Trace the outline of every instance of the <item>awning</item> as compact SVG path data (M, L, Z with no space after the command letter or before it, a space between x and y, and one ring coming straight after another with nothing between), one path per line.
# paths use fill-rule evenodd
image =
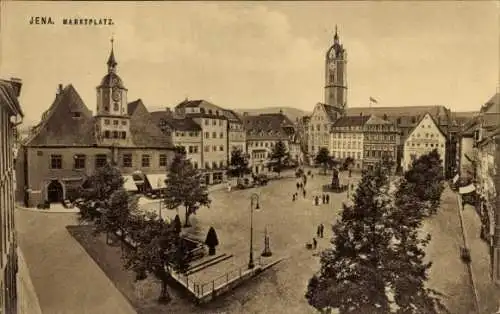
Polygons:
M474 184L469 184L469 185L462 187L459 188L459 194L467 194L472 192L475 191L475 188Z
M166 188L165 179L166 181L167 175L165 174L146 174L146 176L150 184L153 189L159 189Z
M458 175L457 173L453 179L453 184L454 184L458 181L459 177L459 173Z
M123 176L124 180L124 182L123 186L125 190L130 191L137 191L138 189L134 181L132 176Z

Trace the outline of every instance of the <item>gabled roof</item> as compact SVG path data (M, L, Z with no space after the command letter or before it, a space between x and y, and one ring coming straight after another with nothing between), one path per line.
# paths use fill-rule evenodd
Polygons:
M357 115L359 116L345 116L338 119L332 126L333 128L337 127L354 126L362 126L367 122L370 117L371 116L361 116Z
M129 113L131 117L130 126L130 131L134 145L140 147L159 147L172 148L173 145L170 137L165 136L159 128L143 103L141 99L140 99L128 104Z
M340 115L342 113L340 109L334 106L322 103L318 103L317 106L318 106L324 110L330 122L335 122L339 114Z
M41 121L38 125L34 127L32 133L26 140L25 145L30 146L63 145L68 146L95 145L95 140L93 137L93 129L94 131L92 112L86 107L76 89L70 84L65 87L56 97L49 109L43 113ZM80 117L74 117L75 113L79 113Z
M21 82L14 82L6 80L0 79L0 105L6 106L12 115L17 115L24 116L18 101L18 96L15 89L14 84L21 86Z
M281 139L281 140L288 139L291 134L289 129L293 127L293 123L283 114L280 113L276 114L263 114L256 116L243 116L242 118L245 130L247 135L247 139L251 140L260 139L272 139L276 140Z
M187 117L180 119L174 118L172 114L168 112L164 111L154 111L156 112L151 112L151 116L156 126L161 127L163 123L169 126L174 130L179 131L201 131L201 127L191 118Z
M197 107L204 101L202 100L187 100L187 99L177 105L176 108L184 108L193 107Z
M500 113L500 93L497 93L491 97L482 107L480 111L482 113Z
M185 115L194 118L210 118L221 119L225 120L234 119L233 115L226 112L227 110L211 103L205 100L186 100L174 107L177 112L178 110L185 111L184 109L189 108L203 107L204 106L213 107L216 109L209 109L206 111L202 108L199 110L205 112L196 113L188 112L184 112ZM218 112L220 113L219 115L215 114ZM210 110L212 112L210 115Z
M370 125L371 124L376 125L380 125L384 124L386 125L390 125L394 124L394 122L382 119L383 118L373 115L372 114L366 122L366 124Z
M228 109L223 109L223 113L229 121L233 122L237 122L242 123L242 121L238 115L232 110Z
M445 126L449 125L451 117L450 118L449 110L443 106L438 105L434 106L419 106L397 107L360 107L348 108L346 111L346 115L372 114L381 117L386 117L393 122L397 122L399 127L415 126L418 121L427 113L431 114L435 121L439 121L439 126Z
M405 142L413 133L420 124L425 118L427 116L429 116L433 123L439 131L445 138L447 137L440 127L436 122L432 115L429 113L425 113L419 120L414 128L410 131L406 137L404 137L403 142Z

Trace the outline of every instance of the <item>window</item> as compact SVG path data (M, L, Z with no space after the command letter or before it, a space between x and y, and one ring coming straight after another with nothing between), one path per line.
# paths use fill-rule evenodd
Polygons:
M207 162L205 162L205 169L210 169L210 164Z
M62 155L51 155L51 158L50 169L62 169Z
M208 112L211 116L213 113L211 109L209 109Z
M220 151L224 151L224 147L222 144L219 148Z
M212 125L215 126L217 125L217 120L213 119L215 120L212 120Z
M167 165L167 155L165 154L160 154L159 157L159 167L166 167Z
M193 163L193 167L194 169L198 169L198 164L195 160Z
M210 150L210 146L209 145L205 145L204 148L204 152L209 152Z
M119 125L119 120L113 120L113 125L116 125L114 126Z
M220 138L223 138L224 136L223 132L220 132L219 136L220 134Z
M188 149L188 153L193 153L193 146L189 146Z
M265 141L265 145L264 143L265 147L268 147L268 144L270 143L266 142Z
M124 120L120 123L125 126L127 125L127 121Z
M110 138L110 131L106 130L105 132L104 130L104 138Z
M119 136L118 131L113 131L113 138L115 139L119 138Z
M361 153L359 152L357 152L357 159L361 159Z
M217 150L217 146L213 145L212 150L214 152L218 151Z
M114 110L117 111L119 110L119 104L118 103L114 103Z
M222 126L223 125L223 121L221 120L219 120L219 126Z
M103 154L97 154L95 157L95 166L96 168L100 168L104 167L107 163L107 155Z
M123 131L121 133L121 138L124 139L126 138L126 133L127 132Z
M224 168L224 163L225 162L221 161L219 163L219 168Z
M175 135L178 137L180 137L180 132L175 132Z
M78 154L74 156L74 169L84 169L85 167L85 155L79 154Z
M205 132L205 138L209 138L209 132Z
M150 167L150 155L146 154L143 154L142 157L142 163L141 161L142 167Z
M110 124L110 120L109 119L105 119L104 122L105 125L109 125Z
M213 169L217 169L217 164L214 160L212 163L212 167Z
M132 167L132 154L123 154L122 159L123 168L124 167Z
M204 119L205 125L209 125L209 119L205 119L205 121Z
M212 132L212 138L217 138L217 136L216 132ZM215 121L215 120L214 119L214 121Z
M81 117L81 113L79 112L74 112L73 114L73 118L80 118Z

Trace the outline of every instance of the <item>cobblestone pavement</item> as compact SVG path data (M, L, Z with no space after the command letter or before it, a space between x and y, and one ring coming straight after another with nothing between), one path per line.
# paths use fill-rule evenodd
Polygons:
M76 224L76 214L66 213L44 213L33 211L18 210L16 212L16 220L19 243L30 272L32 282L38 297L41 309L44 314L83 314L136 313L133 308L102 271L77 242L70 236L65 227Z

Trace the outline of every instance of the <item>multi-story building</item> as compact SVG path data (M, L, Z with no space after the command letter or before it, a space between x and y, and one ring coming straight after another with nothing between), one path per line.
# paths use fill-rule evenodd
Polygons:
M424 115L430 114L439 127L444 133L446 137L445 172L448 177L453 175L456 167L457 143L457 137L452 124L452 115L450 110L443 106L430 106L386 107L374 107L356 107L346 109L346 115L350 116L361 115L374 115L395 123L400 132L400 144L398 148L397 160L398 166L403 158L403 144L408 135L417 125Z
M477 118L478 125L474 133L474 156L473 161L475 178L474 179L476 190L479 196L479 210L483 227L487 232L487 238L491 254L491 274L494 281L497 285L500 285L500 185L500 173L499 169L500 161L500 94L496 93L481 109Z
M97 88L97 113L94 117L92 113L86 106L72 84L64 87L60 84L55 100L50 107L42 116L41 122L33 128L31 133L23 144L18 160L17 182L19 189L18 197L24 200L26 206L34 206L43 202L57 202L74 197L78 189L95 170L109 162L118 165L126 179L125 188L130 190L139 189L152 189L160 182L164 182L167 165L175 153L172 143L153 122L148 110L141 100L127 103L127 90L117 72L117 63L112 49L107 63L108 71Z
M10 80L0 80L0 180L0 222L1 226L0 239L0 264L1 268L0 277L0 313L17 313L18 300L17 291L17 277L18 269L17 246L14 213L15 204L14 195L15 188L14 183L14 177L15 173L13 148L15 144L14 132L16 125L21 122L23 115L21 108L18 101L22 84L19 79L14 79Z
M370 117L368 116L346 116L338 119L333 125L331 131L330 153L333 158L338 160L350 157L354 160L354 169L363 169L363 152L364 144L363 127Z
M335 123L338 118L344 114L347 107L347 78L346 73L347 53L339 39L338 33L336 28L332 46L327 50L325 58L325 96L324 103L318 103L314 108L309 123L307 143L307 150L309 162L313 165L315 156L322 147L329 148L331 126Z
M176 118L169 108L164 111L159 111L151 112L151 115L155 123L167 137L172 138L172 142L175 147L182 147L186 153L186 157L191 161L195 169L199 169L202 164L201 154L202 146L202 129L193 119L188 117L182 118Z
M246 155L246 134L243 123L239 116L232 110L224 109L223 113L228 120L227 138L228 142L227 146L228 148L227 152L228 154L227 160L230 160L232 150L239 150Z
M363 126L363 133L364 137L363 148L364 153L363 164L363 168L370 169L385 156L389 157L390 160L394 161L394 170L396 170L397 164L397 152L400 138L399 135L399 131L394 123L376 116L371 115Z
M193 119L201 128L201 134L202 140L201 159L202 163L200 167L204 172L204 179L207 184L219 183L225 180L225 174L228 164L228 147L229 143L227 138L228 134L228 120L224 109L204 100L186 100L175 106L175 115L182 119L187 118Z
M275 114L263 114L256 116L251 116L246 113L244 113L242 118L246 132L247 144L247 149L249 160L249 165L254 174L265 173L269 171L268 167L269 157L274 146L278 141L282 141L285 145L289 153L290 151L289 141L293 135L294 125L283 113Z
M406 171L411 167L413 160L434 150L435 148L437 150L442 160L442 165L444 170L446 157L446 149L445 147L447 140L446 136L437 123L429 113L426 113L421 119L416 126L405 138L404 143L402 166L403 170Z
M304 117L297 118L296 124L297 136L298 139L301 147L301 151L303 158L303 162L310 163L306 159L308 154L309 124L311 117L309 116L302 116Z

